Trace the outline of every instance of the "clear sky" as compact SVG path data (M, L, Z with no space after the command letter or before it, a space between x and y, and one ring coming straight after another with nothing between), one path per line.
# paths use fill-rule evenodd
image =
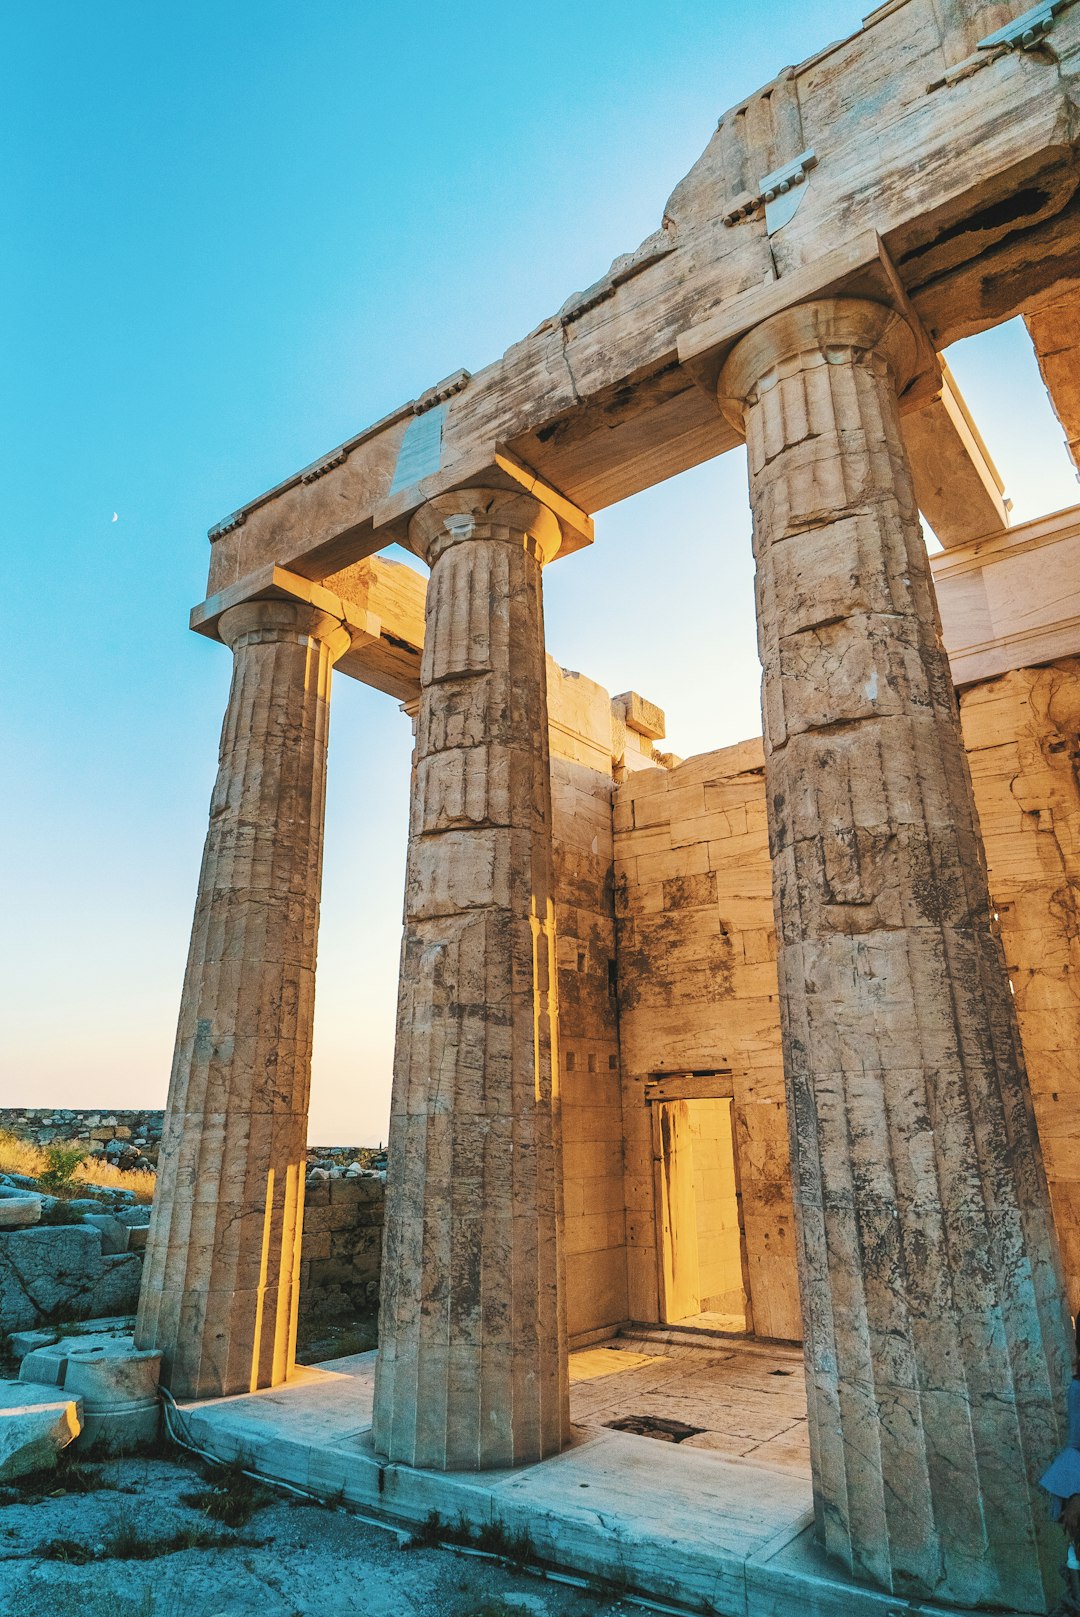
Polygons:
M1 26L0 165L7 189L0 266L4 574L9 612L0 731L3 747L0 1104L162 1106L229 667L228 652L186 631L187 610L204 595L210 524L459 366L477 371L658 226L665 198L706 145L718 114L783 68L860 25L857 3L610 0L530 5L199 0L182 7L44 0L10 8ZM598 516L596 546L547 572L548 646L559 660L618 691L632 687L667 709L669 746L686 756L757 732L757 680L744 457L740 451ZM339 677L334 690L312 1138L358 1144L386 1138L406 819L409 725L390 699ZM1022 518L1072 503L1079 494L1020 326L960 344L949 357Z

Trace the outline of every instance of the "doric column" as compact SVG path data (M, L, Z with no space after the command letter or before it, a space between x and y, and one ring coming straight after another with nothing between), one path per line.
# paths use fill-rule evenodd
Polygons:
M306 604L274 599L236 606L222 615L218 632L234 653L233 679L223 729L181 1005L154 1209L145 1262L136 1335L138 1345L163 1349L166 1383L176 1397L207 1397L251 1390L284 1381L293 1364L305 1166L331 669L351 638L338 620Z
M991 928L985 868L954 695L899 427L898 397L915 368L915 338L899 315L864 300L824 300L771 317L736 346L719 380L721 407L746 435L749 459L783 1039L792 1138L817 1526L822 1545L854 1570L902 1596L1042 1612L1060 1554L1034 1481L1058 1446L1069 1333L1040 1154L1003 956Z
M477 1470L533 1461L560 1450L569 1435L564 1298L560 1244L562 1201L550 790L541 568L560 544L557 519L533 497L470 488L429 502L411 522L410 544L430 565L413 790L392 1108L375 1416L375 1448L392 1459L428 1468Z

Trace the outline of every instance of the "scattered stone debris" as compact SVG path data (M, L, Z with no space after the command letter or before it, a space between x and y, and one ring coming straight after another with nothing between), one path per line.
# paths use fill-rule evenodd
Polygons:
M387 1165L387 1153L382 1147L377 1148L349 1146L334 1147L312 1146L307 1149L308 1183L314 1178L319 1183L331 1178L371 1176L385 1180Z

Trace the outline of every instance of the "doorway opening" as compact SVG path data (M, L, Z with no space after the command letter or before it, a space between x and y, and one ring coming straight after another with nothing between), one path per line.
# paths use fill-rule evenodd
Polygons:
M745 1243L730 1073L667 1074L646 1086L646 1096L652 1115L658 1233L660 1322L743 1335L754 1332Z

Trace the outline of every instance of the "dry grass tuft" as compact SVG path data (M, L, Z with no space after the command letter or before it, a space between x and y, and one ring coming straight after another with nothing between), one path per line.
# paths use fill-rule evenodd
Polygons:
M191 1506L221 1525L233 1529L245 1526L256 1512L274 1501L275 1496L246 1473L242 1460L205 1467L208 1485L198 1490L180 1495L182 1502Z
M69 1193L77 1194L80 1187L87 1186L105 1189L121 1189L133 1192L138 1202L148 1204L152 1202L157 1178L152 1171L139 1169L123 1171L102 1161L84 1160L74 1173L69 1183ZM17 1174L38 1179L49 1170L49 1161L46 1149L18 1138L9 1132L0 1131L0 1174ZM58 1142L75 1149L84 1149L84 1142Z
M119 1489L119 1484L109 1476L103 1473L100 1462L90 1461L77 1445L66 1448L59 1454L54 1468L20 1476L0 1486L0 1508L15 1504L35 1504L67 1495L79 1495L99 1491L111 1491Z
M14 1173L32 1177L36 1177L47 1168L45 1153L41 1148L29 1142L24 1141L5 1131L0 1131L0 1173Z
M149 1204L153 1201L156 1183L156 1175L153 1171L142 1169L124 1171L104 1163L93 1162L86 1165L85 1171L79 1175L79 1182L101 1188L128 1190L134 1192L137 1202Z

